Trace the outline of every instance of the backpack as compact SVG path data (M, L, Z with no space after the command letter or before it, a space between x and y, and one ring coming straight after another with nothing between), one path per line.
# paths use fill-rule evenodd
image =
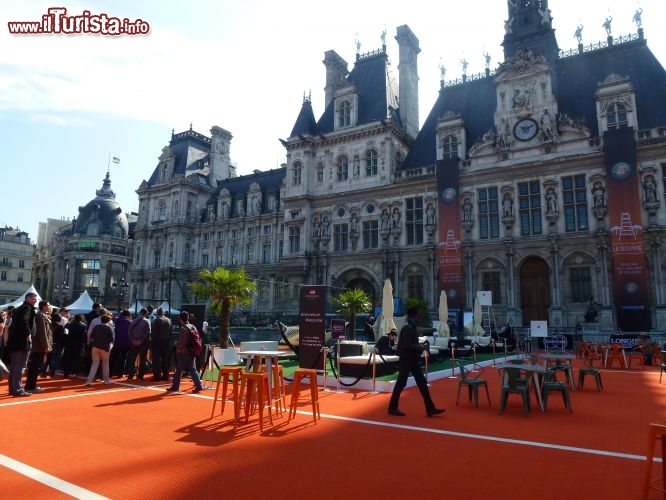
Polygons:
M195 326L190 324L188 326L189 334L188 338L187 347L190 352L196 356L200 355L203 345L201 336L198 330Z

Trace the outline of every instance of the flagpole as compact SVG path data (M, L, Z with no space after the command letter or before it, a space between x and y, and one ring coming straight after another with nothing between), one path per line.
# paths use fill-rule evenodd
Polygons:
M111 173L110 172L110 163L111 157L110 152L108 156L107 169L107 174Z

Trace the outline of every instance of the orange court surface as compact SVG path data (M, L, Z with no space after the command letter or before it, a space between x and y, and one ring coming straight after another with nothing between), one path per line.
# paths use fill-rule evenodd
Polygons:
M429 377L434 403L446 409L445 414L427 418L419 391L411 386L403 392L399 406L408 416L396 417L386 414L390 394L354 389L319 391L322 418L314 425L307 386L302 390L297 416L289 422L286 411L270 425L265 415L264 433L260 433L257 413L250 415L249 422L233 427L233 406L229 401L222 416L219 401L214 419L210 419L214 389L192 395L190 379L182 380L182 394L166 394L166 383L152 385L147 381L116 379L109 385L84 386L85 379L40 379L39 384L46 392L21 399L7 396L7 380L0 382L1 447L0 452L0 486L3 498L57 499L61 498L166 499L193 498L242 499L265 497L275 499L403 499L407 498L522 499L640 499L649 423L666 418L666 378L659 384L660 367L601 369L604 391L597 392L593 378L587 377L584 389L571 391L573 414L567 411L559 394L551 394L546 412L541 412L532 394L532 413L525 417L520 394L510 394L505 413L498 414L501 386L497 368L486 366L480 376L489 382L491 407L481 389L478 409L468 403L465 387L456 407L458 379ZM661 459L654 463L653 479L661 476ZM583 362L574 360L574 378ZM654 490L649 498L663 498ZM287 383L287 407L291 386Z

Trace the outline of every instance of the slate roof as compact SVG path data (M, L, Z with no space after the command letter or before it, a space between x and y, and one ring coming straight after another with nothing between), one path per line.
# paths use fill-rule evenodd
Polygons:
M238 194L244 194L249 192L251 185L254 183L258 184L262 190L263 200L265 203L265 193L274 192L279 201L280 188L286 174L286 167L276 169L272 169L267 171L255 171L254 173L219 181L215 192L208 201L209 204L218 198L222 189L226 188L229 192L232 198ZM265 205L263 205L261 210L265 209Z
M304 99L300 112L290 135L290 137L295 137L303 135L317 136L317 125L310 99Z
M116 200L115 194L111 189L110 174L107 172L102 188L96 191L96 197L84 206L79 207L78 216L73 222L74 227L73 232L78 233L85 234L89 222L98 220L101 225L100 230L100 234L112 234L114 225L119 224L123 231L126 238L129 229L127 217Z
M387 97L387 84L386 69L388 57L384 49L367 55L358 56L353 69L346 78L347 84L355 86L358 96L358 111L357 126L386 119L388 106ZM294 137L306 133L313 135L329 133L334 131L335 119L335 101L331 100L317 123L313 123L314 115L309 101L304 102L290 137Z
M643 129L666 125L666 107L654 104L662 102L666 92L666 72L642 38L583 53L558 59L554 63L554 90L560 113L565 113L572 118L582 117L593 136L598 136L595 96L597 85L612 73L629 78L636 91L636 103L639 128ZM435 164L436 155L436 129L438 120L447 110L461 114L467 130L467 145L468 149L489 129L494 126L493 116L496 108L496 94L492 76L442 88L440 93L403 164L403 169Z
M202 168L202 165L208 164L211 146L211 139L195 131L190 128L189 130L178 134L173 134L169 146L175 158L174 165L173 178L177 178L181 176L187 176ZM200 151L204 154L200 160L188 163L190 148ZM148 185L154 185L160 179L159 164L155 168L148 182Z

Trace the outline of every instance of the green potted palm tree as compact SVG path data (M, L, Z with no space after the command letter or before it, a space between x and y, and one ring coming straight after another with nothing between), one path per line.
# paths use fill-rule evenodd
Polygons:
M350 323L351 335L351 339L355 341L355 324L357 314L371 311L372 306L370 296L363 290L355 288L346 290L332 298L332 302L337 312L341 313L348 317Z
M256 292L256 283L247 276L244 267L233 271L220 267L213 270L204 269L199 272L200 282L190 283L189 288L202 300L210 300L210 307L212 312L220 316L220 347L226 349L228 344L230 329L230 317L232 309L237 305L242 306L250 305Z

